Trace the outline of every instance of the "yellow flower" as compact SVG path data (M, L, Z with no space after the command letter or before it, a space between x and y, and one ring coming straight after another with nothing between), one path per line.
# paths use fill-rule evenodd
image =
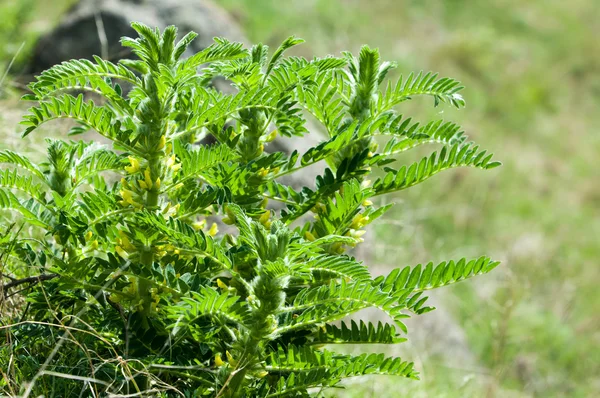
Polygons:
M138 180L138 183L141 189L148 190L148 186L146 185L145 181L141 180Z
M373 202L372 201L367 199L362 202L362 205L365 207L372 206L373 204Z
M221 358L221 354L219 353L218 352L215 356L215 365L218 367L220 367L224 365L225 363Z
M276 138L277 134L277 130L273 130L270 134L265 137L265 142L271 142Z
M143 206L139 203L134 200L134 198L135 192L128 190L124 189L120 191L120 193L123 199L123 201L137 208L143 208Z
M216 236L218 232L218 227L216 223L213 223L210 228L208 232L208 234L212 237Z
M99 245L98 241L96 240L95 240L90 244L90 248L93 250L94 250L98 249Z
M166 163L166 166L169 168L175 164L175 160L176 160L174 153L172 156L170 156Z
M350 229L349 234L349 236L354 237L352 238L358 239L362 237L366 232L366 230L360 230Z
M131 251L135 250L135 246L131 244L131 242L127 236L126 235L122 235L120 239L120 243L123 248L129 251Z
M159 190L161 185L160 177L156 179L155 184L155 189Z
M88 241L92 238L92 232L91 230L87 232L85 236L85 240Z
M131 156L128 157L128 158L130 162L131 166L127 166L124 168L129 174L133 174L139 171L140 170L140 166L139 161L135 158Z
M182 167L180 163L176 163L176 158L174 154L167 160L166 164L167 168L170 168L174 171L172 172L176 172L182 168L180 167Z
M231 355L229 351L226 351L226 355L228 359L228 361L232 366L236 366L237 365L237 361L234 360L232 355Z
M126 260L129 258L129 254L119 246L115 246L115 250L119 256Z
M203 219L199 221L192 224L192 225L195 230L199 230L204 229L204 228L206 225L206 219Z
M261 177L263 177L263 178L267 176L269 172L269 170L264 168L261 168L258 172L257 174Z
M223 289L227 289L228 287L227 285L218 278L217 280L217 284L219 288Z
M128 203L132 204L133 200L133 196L135 193L129 190L124 189L120 191L120 195L122 196L123 200L127 202Z
M369 216L363 216L362 214L358 214L356 215L355 215L352 221L351 228L357 230L363 227L367 224L369 220Z

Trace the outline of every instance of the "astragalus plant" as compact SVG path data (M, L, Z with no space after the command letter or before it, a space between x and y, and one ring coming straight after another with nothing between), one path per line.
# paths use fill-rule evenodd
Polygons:
M394 82L385 80L394 63L381 62L378 50L364 46L357 57L350 55L310 59L282 56L287 49L303 41L291 36L272 55L263 44L249 49L221 38L200 53L181 59L195 34L191 32L178 41L175 26L161 32L134 22L139 37L121 40L138 57L115 64L102 59L69 61L45 71L29 87L32 92L23 99L36 102L23 121L25 137L45 123L67 118L77 122L70 135L92 130L103 138L99 141L48 140L48 160L39 164L12 151L0 151L0 161L6 166L0 177L0 207L17 211L3 213L2 255L5 299L24 294L27 300L3 329L1 340L2 388L11 394L56 396L99 396L276 397L319 395L346 378L370 374L418 378L412 363L382 354L349 355L336 353L335 344L392 344L405 341L405 317L430 311L423 292L491 271L498 263L484 257L396 268L386 276L372 277L367 266L352 256L352 248L363 241L366 226L381 217L391 206L375 206L376 197L413 187L445 169L467 166L488 170L500 164L465 137L458 124L437 120L422 125L397 112L402 103L416 96L431 96L436 105L464 106L459 82L430 73L411 74ZM270 142L308 134L304 118L313 119L326 134L320 144L303 153L268 152ZM314 185L297 188L280 180L318 162L323 168ZM437 144L439 149L417 163L400 166L404 152L424 144ZM372 306L387 315L388 323L347 321L349 315ZM236 89L234 94L219 93L210 84L216 78L228 80ZM199 144L210 135L214 144Z

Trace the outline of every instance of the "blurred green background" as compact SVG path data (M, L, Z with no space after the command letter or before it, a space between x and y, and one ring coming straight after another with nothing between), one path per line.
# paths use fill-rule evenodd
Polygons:
M596 162L600 153L600 6L597 0L468 0L423 1L381 0L216 0L234 15L252 42L261 41L275 47L292 33L307 40L295 53L309 57L349 50L356 52L363 43L380 49L383 59L399 62L396 74L428 69L464 82L467 108L459 111L445 107L433 109L430 103L418 100L403 107L422 121L436 115L461 123L469 136L495 153L505 166L486 173L473 170L452 170L391 199L397 204L375 231L370 262L380 269L485 254L504 262L493 274L450 288L436 300L438 311L451 314L450 320L458 326L467 343L469 362L452 355L428 354L427 345L400 347L398 352L415 360L423 375L420 382L384 378L362 379L337 396L510 397L600 397L600 170ZM71 1L0 0L0 78L17 52L15 74L39 34L51 28ZM20 146L14 125L24 108L5 92L5 99L0 102L0 136L4 146ZM408 335L425 335L435 344L436 334L414 326ZM18 86L9 76L1 84L5 90Z

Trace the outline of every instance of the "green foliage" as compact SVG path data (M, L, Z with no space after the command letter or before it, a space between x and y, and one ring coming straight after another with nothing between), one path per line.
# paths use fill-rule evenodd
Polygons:
M162 32L134 22L139 37L122 39L140 59L113 64L103 60L66 62L47 71L29 86L31 91L24 99L36 102L22 122L26 136L53 119L74 119L79 125L71 134L93 129L113 147L79 141L48 140L48 161L39 165L11 151L0 151L0 160L11 168L0 175L0 205L40 231L36 238L9 231L2 239L5 257L45 276L27 290L28 312L7 329L2 358L19 357L12 370L25 385L6 385L7 390L67 396L77 389L97 393L235 397L316 395L349 377L374 374L419 378L411 363L379 354L341 355L320 347L327 344L391 344L405 341L405 317L430 311L422 292L491 271L498 263L486 257L395 269L386 277L373 278L365 265L352 256L352 248L364 241L365 227L391 208L374 206L373 197L415 186L445 168L467 166L489 169L500 164L467 140L455 123L433 122L421 127L396 112L395 106L418 95L434 96L434 105L464 106L458 82L429 73L412 74L380 89L393 63L381 63L378 50L363 46L358 57L345 52L342 58L284 58L285 51L303 41L289 37L269 59L267 46L257 45L249 50L223 39L185 60L179 58L196 34L188 34L178 42L174 26ZM265 153L271 141L310 133L304 123L306 114L312 114L328 133L323 142L304 153ZM277 180L321 161L328 165L313 186L296 190ZM389 168L403 151L424 143L443 143L440 152L407 167ZM366 308L375 308L387 315L391 323L347 322L344 318ZM238 92L222 95L209 86L218 76L229 79ZM104 98L100 105L68 92L91 91ZM210 134L218 143L201 147L193 143ZM218 220L227 233L219 235L217 222L208 227L207 220ZM382 176L373 184L365 178L373 171ZM81 351L65 340L67 334ZM376 151L383 139L384 151ZM66 335L57 339L57 329Z

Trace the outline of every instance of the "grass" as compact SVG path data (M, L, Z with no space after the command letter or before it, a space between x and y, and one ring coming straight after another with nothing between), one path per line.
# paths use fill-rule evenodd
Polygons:
M459 112L443 107L441 117L463 123L466 132L484 147L492 149L505 166L485 174L471 170L452 171L394 198L397 205L376 230L375 249L371 262L381 268L441 260L461 256L490 254L505 264L475 284L459 284L437 299L438 312L450 312L463 330L474 362L466 365L459 359L426 350L427 342L405 343L397 352L415 360L422 371L422 382L408 382L385 378L360 380L338 395L348 397L378 396L467 397L584 397L600 395L600 325L597 263L600 256L600 191L596 161L600 148L600 80L596 79L600 70L600 10L593 0L533 0L526 2L516 0L427 2L388 0L314 0L282 2L271 0L219 0L241 22L252 41L263 41L275 46L292 33L308 41L296 51L305 56L339 53L343 48L355 51L364 43L380 47L383 58L399 62L398 72L426 69L457 78L466 85L467 108ZM2 140L0 147L20 146L14 131L17 112L12 102L0 104L2 115L0 134L10 137ZM23 31L34 32L45 9L36 7ZM2 53L1 65L7 65L13 54ZM412 336L427 333L427 329L412 327ZM423 103L405 105L413 109L424 109ZM59 1L56 9L69 2Z

